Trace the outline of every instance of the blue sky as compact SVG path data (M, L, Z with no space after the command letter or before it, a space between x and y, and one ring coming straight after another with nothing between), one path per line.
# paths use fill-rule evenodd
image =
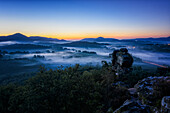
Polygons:
M97 37L101 36L105 37L122 38L152 37L170 36L170 1L168 0L23 0L0 0L0 35L6 35L18 32L20 32L29 36L34 35L44 36L56 38L73 39L78 39L90 37Z

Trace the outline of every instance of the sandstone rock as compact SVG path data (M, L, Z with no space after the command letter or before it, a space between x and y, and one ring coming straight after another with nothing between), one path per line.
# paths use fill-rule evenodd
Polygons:
M128 90L131 95L135 95L137 92L136 88L129 88Z
M150 110L150 106L144 105L143 105L137 100L131 99L133 100L126 100L122 106L119 107L121 108L119 108L112 113L152 113Z
M154 105L156 103L158 103L159 99L161 102L162 97L166 95L169 95L169 92L168 92L170 89L170 77L166 76L168 77L164 77L163 76L159 77L149 77L142 80L138 82L135 86L135 87L137 90L138 95L140 99L141 99L143 104Z
M170 96L166 96L166 95L170 95L170 77L168 76L165 77L163 76L159 77L149 77L142 80L137 83L134 88L129 88L128 90L131 95L131 100L128 100L124 102L124 104L114 111L110 108L108 111L108 113L170 113ZM119 86L121 84L122 86L122 83L118 84L114 84ZM162 104L161 102L162 99Z
M166 96L162 98L161 107L161 112L164 113L170 113L170 96Z

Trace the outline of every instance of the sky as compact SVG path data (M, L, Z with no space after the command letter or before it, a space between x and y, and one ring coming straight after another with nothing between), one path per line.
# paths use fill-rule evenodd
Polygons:
M170 36L170 0L0 0L0 36L8 35L19 32L24 34L28 36L42 36L61 39L73 39L92 38L101 37L123 39L132 38L163 37Z

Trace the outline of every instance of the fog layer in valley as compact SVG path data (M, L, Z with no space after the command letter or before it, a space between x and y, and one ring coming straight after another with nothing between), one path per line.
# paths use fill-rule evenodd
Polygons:
M170 46L167 44L160 44L157 42L156 44L152 42L138 41L139 42L133 41L124 41L106 42L102 42L98 43L94 42L88 42L84 41L72 42L42 41L26 42L6 41L2 42L0 42L0 55L1 53L0 62L0 67L1 69L0 74L1 78L2 78L7 75L15 75L19 74L35 72L39 69L40 65L45 65L46 68L51 69L49 68L54 69L61 65L64 67L68 66L72 66L76 64L96 66L96 65L101 66L101 61L106 60L104 61L111 62L111 57L109 57L109 54L113 52L115 49L126 48L130 51L128 52L133 55L134 59L134 64L133 66L139 65L143 67L143 68L147 68L149 69L151 68L155 69L158 67L155 65L150 64L142 61L146 61L151 62L161 65L165 65L166 66L170 64L170 53L169 49L166 49ZM162 46L161 50L160 50L156 48L160 46Z

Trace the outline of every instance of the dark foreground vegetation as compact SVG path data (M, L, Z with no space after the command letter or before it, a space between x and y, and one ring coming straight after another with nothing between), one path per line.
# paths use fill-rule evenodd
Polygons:
M41 67L39 72L34 76L23 83L25 84L17 83L9 84L0 86L0 112L3 113L101 113L106 112L110 109L115 110L121 106L126 100L131 98L131 94L129 93L128 89L134 87L134 85L138 83L138 81L150 76L170 76L169 70L160 71L163 69L158 69L158 71L154 73L149 73L143 70L139 67L134 67L132 72L128 74L124 75L118 77L112 72L110 64L105 63L101 68L95 68L90 66L83 67L77 64L73 67L63 68L59 67L55 70L47 70L43 67ZM159 95L152 98L156 104L152 106L160 108L160 100L164 96L168 96L167 92L170 89L163 87L166 85L162 83L162 86L156 85L155 86ZM142 95L141 98L145 98Z

